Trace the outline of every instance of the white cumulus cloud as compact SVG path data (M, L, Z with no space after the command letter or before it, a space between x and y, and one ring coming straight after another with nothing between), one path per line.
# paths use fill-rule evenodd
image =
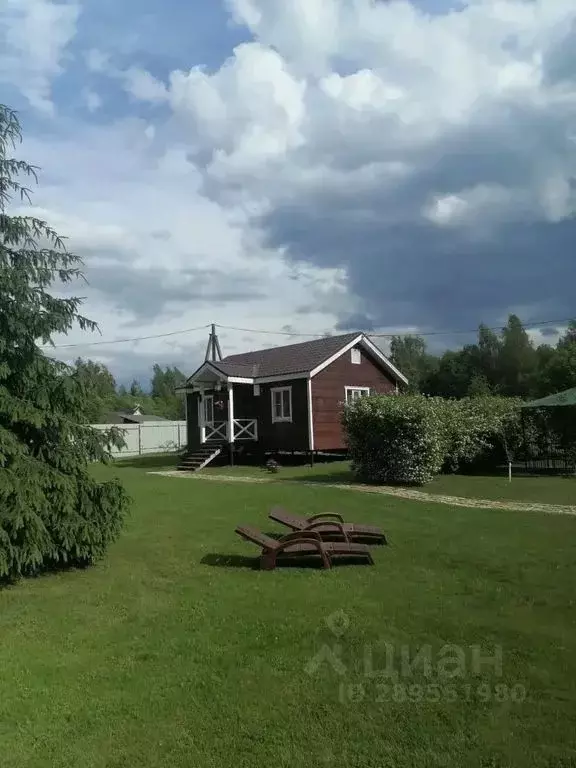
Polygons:
M149 331L211 322L267 329L291 326L313 333L349 325L419 329L469 328L482 321L497 325L512 308L521 307L527 320L574 314L573 296L576 195L576 7L573 0L472 0L434 16L408 0L227 0L228 11L247 37L216 67L194 59L194 51L163 77L153 66L108 55L104 38L85 53L88 70L129 95L126 119L82 128L60 141L31 142L32 158L46 167L46 180L36 203L87 257L91 313L102 319L107 337L119 326ZM240 349L282 339L229 333L225 343ZM17 39L23 41L23 21L13 1L8 24L20 23ZM68 38L62 34L50 60L60 62ZM160 354L164 342L151 342L145 353ZM26 6L51 4L44 0L26 0ZM170 340L180 355L186 344ZM128 114L141 108L146 120ZM100 83L97 94L108 103Z
M79 5L73 2L54 2L50 0L3 0L0 16L0 81L19 87L32 106L44 112L52 113L51 85L54 78L62 72L62 64L67 46L74 36L80 10Z

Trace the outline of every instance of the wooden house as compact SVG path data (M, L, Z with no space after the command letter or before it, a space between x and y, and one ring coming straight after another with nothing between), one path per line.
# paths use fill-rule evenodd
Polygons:
M340 452L346 449L341 420L343 406L364 395L397 393L407 379L365 334L356 332L251 352L232 355L219 359L207 359L187 380L186 384L179 391L185 393L188 442L188 453L180 468L193 470L205 465L227 447L231 460L240 453L274 454L288 451L305 453L311 457L318 452ZM216 339L213 348L220 350Z

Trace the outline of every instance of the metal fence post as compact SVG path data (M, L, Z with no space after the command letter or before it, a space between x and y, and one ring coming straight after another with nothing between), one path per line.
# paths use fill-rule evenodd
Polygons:
M143 455L142 454L142 440L141 431L142 425L140 422L138 425L138 436L139 452L139 456Z

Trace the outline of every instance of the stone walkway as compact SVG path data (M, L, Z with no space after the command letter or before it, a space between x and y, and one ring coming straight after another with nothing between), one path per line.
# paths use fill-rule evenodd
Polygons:
M408 488L385 486L374 486L359 484L329 483L260 477L190 473L172 470L148 472L153 474L186 479L239 483L282 483L303 485L311 487L325 487L358 492L388 495L416 501L438 503L470 508L499 509L528 512L535 512L576 516L576 506L514 501L502 501L435 494Z

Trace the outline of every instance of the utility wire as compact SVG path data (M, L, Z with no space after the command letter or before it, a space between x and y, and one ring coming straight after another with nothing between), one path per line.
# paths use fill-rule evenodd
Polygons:
M60 345L45 345L44 349L60 349L129 343L169 337L204 330L210 327L210 323L206 325L160 334L138 337L111 340ZM402 333L380 333L359 330L358 333L364 333L368 336L376 338L388 338L408 336L418 336L425 337L446 335L469 334L478 332L478 327L473 329L424 332ZM247 333L294 337L319 338L320 334L302 333L294 332L243 328L216 324L217 329L230 330ZM523 328L533 328L548 325L560 325L569 323L573 318L564 318L566 319L537 321L529 323L522 323ZM502 330L502 326L487 327L487 330L496 331Z
M428 332L396 333L380 333L369 331L364 331L358 330L357 333L363 333L368 336L372 337L389 338L400 336L432 336L477 333L478 327L473 329L440 331ZM319 334L299 333L295 332L263 330L252 329L229 326L217 325L217 328L250 333L280 335L296 337L304 337L319 338ZM565 318L567 319L537 321L529 323L522 323L522 327L529 328L546 325L560 325L569 323L573 318ZM501 331L503 326L486 327L487 330L496 331Z
M384 334L367 332L367 335L378 337L389 337L410 335L423 336L452 335L478 333L478 327L466 330L455 330L417 333L411 334ZM569 323L574 318L566 318L559 320L550 320L521 323L522 328L533 328L546 325L560 325ZM484 326L485 330L496 331L502 331L503 325L490 327Z
M92 342L88 342L60 345L45 345L43 348L61 349L68 348L92 346L134 342L168 337L197 331L206 329L210 327L210 323L202 326L175 331L161 334L139 337Z

